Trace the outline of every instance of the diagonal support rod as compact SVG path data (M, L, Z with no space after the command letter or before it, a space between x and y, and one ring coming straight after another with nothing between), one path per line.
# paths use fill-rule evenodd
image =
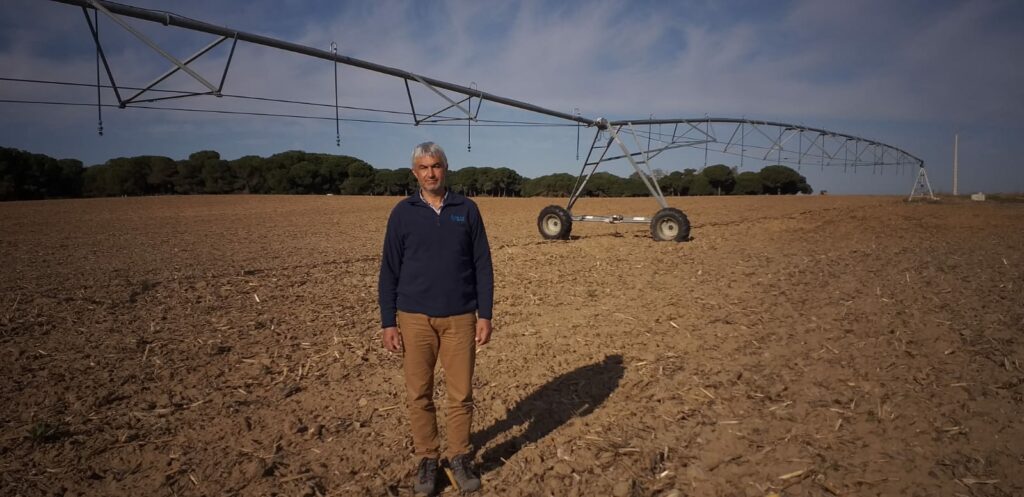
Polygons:
M422 77L414 74L413 77L418 81L443 99L450 103L451 105L427 117L433 116L453 107L457 108L465 114L470 120L475 120L475 117L470 110L463 108L461 104L473 97L470 95L458 102L455 101L424 80Z
M217 95L219 95L219 91L216 87L176 58L162 49L154 42L124 21L115 15L97 0L88 0L89 3L97 10L105 14L116 23L168 60L190 75Z
M628 148L617 133L621 130L621 126L609 127L608 131L612 139L620 148L628 161L643 181L646 187L662 208L667 208L668 205L660 190L650 184L648 177L633 158Z
M110 67L99 39L98 26L98 18L96 21L96 25L94 25L93 20L89 17L88 12L85 7L82 7L84 15L95 43L97 51L105 69L113 91L120 107L124 108L124 102L121 97L118 87L115 81Z
M183 61L183 65L173 67L144 87L134 95L125 100L125 104L135 102L137 98L168 78L179 71L182 67L186 66L211 50L228 38L222 36ZM222 87L212 91L219 92ZM223 77L222 82L223 85Z

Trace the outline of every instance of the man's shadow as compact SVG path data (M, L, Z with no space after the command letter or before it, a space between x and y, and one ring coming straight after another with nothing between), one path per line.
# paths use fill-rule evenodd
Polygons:
M483 430L472 435L473 446L482 447L501 434L516 426L529 423L525 432L485 451L480 457L481 462L480 469L485 472L499 468L523 447L538 441L573 418L589 415L616 389L624 374L623 359L621 355L609 355L602 361L584 366L559 376L539 388L521 401L501 420Z

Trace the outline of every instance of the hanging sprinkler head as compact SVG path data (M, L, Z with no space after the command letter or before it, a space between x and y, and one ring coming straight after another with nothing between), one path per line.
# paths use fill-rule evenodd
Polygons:
M334 70L334 82L335 104L336 137L336 146L339 147L341 142L340 137L340 120L339 111L338 88L337 61L337 44L333 40L331 43L331 49L332 53L335 57Z

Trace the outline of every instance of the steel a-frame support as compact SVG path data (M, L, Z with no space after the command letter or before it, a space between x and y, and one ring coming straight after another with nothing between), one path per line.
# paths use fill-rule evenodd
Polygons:
M688 218L681 210L669 206L650 165L651 160L662 151L689 145L689 142L678 142L684 137L678 137L674 131L671 141L666 142L660 135L658 141L666 145L654 149L641 146L638 134L632 123L627 121L612 123L603 118L595 120L597 129L586 159L575 184L566 208L556 205L546 206L538 217L538 228L545 240L570 239L573 222L589 222L649 224L652 237L658 241L671 241L680 242L689 240L690 226ZM626 159L660 207L654 216L594 215L572 214L572 208L586 190L586 186L601 163L621 158ZM621 151L621 155L608 158L608 153L614 144ZM631 136L635 152L631 151L624 137Z
M925 198L926 196L925 191L927 191L927 199L932 200L938 200L934 195L929 181L925 167L921 166L920 165L918 173L915 179L915 182L907 201L911 201L918 197Z
M597 129L586 160L569 199L566 209L571 213L573 206L586 190L586 186L601 163L622 158L627 160L652 196L662 209L669 207L650 165L651 156L662 151L682 145L672 144L653 150L644 149L640 144L636 131L630 122L611 126L605 118L597 119ZM636 216L629 217L621 215L596 216L591 215L572 215L573 221L619 223L650 223L650 217ZM631 136L637 151L633 153L622 138L623 133ZM622 155L607 158L607 154L613 145L617 145ZM599 152L595 161L589 160L595 151ZM607 133L607 139L600 143L603 133Z

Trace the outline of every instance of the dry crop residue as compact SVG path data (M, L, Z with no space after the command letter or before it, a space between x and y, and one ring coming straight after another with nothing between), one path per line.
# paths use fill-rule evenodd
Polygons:
M1024 316L1024 204L949 202L908 204L894 197L674 198L669 202L691 216L694 240L683 244L653 242L645 226L577 224L570 242L544 242L536 232L536 215L551 199L477 199L487 223L496 271L495 337L478 355L476 436L487 495L943 495L1024 496L1024 351L1020 337ZM342 197L222 196L76 200L0 204L0 372L0 495L409 495L412 463L399 360L379 346L376 281L384 224L395 198ZM651 199L583 199L577 213L651 215L656 207Z

